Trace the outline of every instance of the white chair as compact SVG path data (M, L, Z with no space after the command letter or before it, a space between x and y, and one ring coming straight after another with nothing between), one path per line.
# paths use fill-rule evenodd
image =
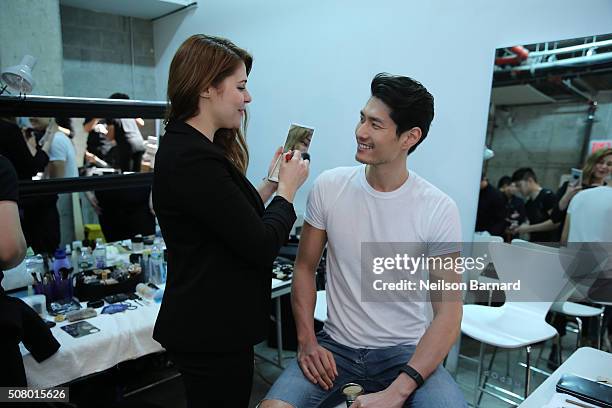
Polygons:
M472 258L478 258L478 257L486 259L483 269L477 268L470 270L469 279L480 279L480 275L483 271L488 266L491 261L490 257L487 257L488 253L488 243L500 243L504 242L503 238L499 236L493 236L487 233L486 234L478 232L474 233L472 242L471 255Z
M601 350L601 344L604 310L603 308L595 307L569 301L568 299L575 293L575 285L569 284L561 293L551 307L550 311L568 316L575 320L577 325L577 330L573 331L577 334L576 345L576 349L580 348L580 343L582 336L583 327L582 318L590 318L594 317L598 319L597 334L597 348ZM558 248L536 244L526 241L518 239L513 239L511 244L556 253L560 253ZM562 364L561 359L558 364Z
M565 254L553 253L500 243L490 243L489 250L501 282L514 282L520 279L521 291L505 291L506 301L502 307L493 307L477 305L464 305L461 327L462 333L481 342L474 398L474 406L478 408L483 392L515 405L514 401L486 389L488 374L481 385L482 369L484 357L484 344L493 345L495 349L489 365L490 371L497 348L515 349L524 347L527 353L524 396L497 387L493 388L519 400L526 398L530 391L531 374L530 355L532 345L552 338L558 335L555 329L545 321L545 317L554 300L566 284L564 265L568 260Z
M486 232L476 232L473 236L473 240L471 250L471 257L475 259L477 258L481 258L486 260L482 269L478 268L474 268L469 271L469 280L476 280L487 283L495 281L495 280L482 274L484 271L492 261L491 257L488 254L488 244L493 243L503 243L504 241L502 237L498 236L493 236ZM488 299L488 305L491 305L492 301L493 291L490 289Z

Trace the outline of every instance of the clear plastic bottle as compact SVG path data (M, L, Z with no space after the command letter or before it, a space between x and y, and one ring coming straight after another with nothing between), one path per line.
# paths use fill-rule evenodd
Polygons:
M81 251L78 262L79 268L79 270L88 270L92 268L93 266L93 260L91 252L91 250L89 247L85 247L81 249Z
M26 270L28 277L32 277L32 282L37 283L41 281L44 274L44 261L41 255L35 255L35 254L31 247L29 247L26 253L25 264ZM28 296L35 294L34 293L31 283L28 287Z
M165 283L165 275L163 265L163 250L161 242L161 238L156 237L151 251L150 264L150 281L156 285Z
M82 242L80 241L73 241L71 248L72 248L71 255L71 262L73 269L73 270L76 273L80 271L79 265L80 267L80 259L82 246Z
M94 260L94 264L96 268L105 268L106 266L106 247L101 238L97 238L99 239L96 239L96 247L93 254Z
M135 253L142 253L144 249L143 238L141 234L138 234L132 238L132 251Z

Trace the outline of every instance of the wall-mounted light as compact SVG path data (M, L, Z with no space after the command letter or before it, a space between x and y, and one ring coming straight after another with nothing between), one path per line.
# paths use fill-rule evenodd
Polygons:
M35 84L32 74L32 70L37 62L36 58L30 55L25 55L22 59L20 64L6 68L2 71L1 76L2 81L6 84L0 91L0 95L5 90L7 86L21 95L27 94L31 92Z

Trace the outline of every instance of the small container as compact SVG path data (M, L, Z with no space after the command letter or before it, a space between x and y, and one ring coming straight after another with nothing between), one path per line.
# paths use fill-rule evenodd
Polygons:
M53 263L53 270L57 279L61 278L60 270L63 269L71 270L72 266L68 257L64 249L59 249L55 251L54 256L55 259Z
M38 294L36 295L28 296L21 299L27 304L40 316L44 319L48 315L46 307L46 296L43 294Z
M342 393L346 399L346 404L348 408L354 403L358 396L362 395L364 390L362 386L358 384L354 383L346 383L341 389Z
M80 270L87 270L93 268L94 263L90 248L88 247L83 247L80 254L78 264Z
M136 287L136 293L140 296L147 299L152 299L155 297L157 290L145 284L141 283L139 283Z
M143 238L141 234L139 234L132 238L132 251L136 253L141 253L144 249L144 242Z
M96 268L106 268L106 258L107 252L106 247L101 238L96 239L96 246L93 253L94 259L94 264Z

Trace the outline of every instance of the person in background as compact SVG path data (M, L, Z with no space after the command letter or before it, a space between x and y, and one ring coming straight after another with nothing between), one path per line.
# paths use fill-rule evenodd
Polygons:
M516 184L519 191L527 200L525 204L526 213L529 223L524 223L509 230L513 235L529 233L531 242L559 242L557 231L559 223L546 222L550 219L552 211L557 204L557 200L555 194L549 189L541 187L537 180L535 172L530 168L525 167L515 171L512 176L512 181Z
M39 144L31 129L21 129L17 124L15 118L4 117L0 119L0 154L4 155L11 163L15 169L19 180L30 180L39 172L43 172L49 161L48 153L53 141L53 135L47 138L43 144Z
M140 118L125 118L123 119L106 119L104 123L106 124L107 128L106 138L110 141L115 141L117 152L118 167L124 172L140 172L141 163L142 157L145 151L144 141L139 129L145 122ZM108 98L113 99L130 99L128 95L121 93L114 93Z
M571 201L567 210L567 216L561 240L562 244L567 243L571 248L574 243L577 250L584 242L584 248L592 248L600 254L605 250L610 256L612 247L612 229L610 223L612 219L612 186L603 185L598 187L594 187L576 194ZM609 257L602 273L595 282L588 296L600 302L612 303L612 257ZM612 308L608 304L605 308L604 317L604 331L607 327L608 338L604 338L604 342L609 346L612 339ZM588 332L589 323L585 328L584 333ZM597 338L592 342L597 345Z
M32 128L30 122L26 119L26 127L22 129L18 126L15 118L0 118L0 153L8 159L14 167L19 180L30 180L38 173L44 171L49 162L49 152L54 140L54 134L50 134L40 143L35 134L36 130ZM21 217L21 222L28 246L32 247L36 253L53 253L59 242L59 230L55 229L45 230L49 225L57 225L59 229L59 223L55 206L57 195L38 195L27 197L20 197L18 204ZM41 133L44 134L44 128Z
M505 217L506 213L504 200L501 193L490 184L486 176L482 174L481 179L477 215L475 231L477 232L486 231L495 236L503 236L506 222Z
M573 197L580 191L599 186L606 185L606 179L612 172L612 148L605 148L592 153L587 159L582 169L582 181L581 185L569 186L569 181L567 181L561 186L557 192L558 204L553 209L551 216L551 222L559 223L559 231L563 231L568 207Z
M87 140L85 156L85 161L92 163L95 165L100 166L100 160L104 161L108 166L113 167L117 160L116 156L117 150L115 143L107 138L108 129L101 121L99 118L86 118L83 123L83 128L88 135ZM97 157L99 160L95 161Z
M45 132L42 139L53 137L53 141L49 150L49 163L45 171L45 178L55 178L78 177L78 169L76 163L76 156L75 149L70 137L70 128L60 127L55 119L33 117L29 119L32 127L36 130Z
M170 65L167 90L169 103L166 130L156 155L153 188L153 204L168 251L167 281L153 336L168 352L181 374L185 387L188 407L248 407L253 373L253 347L267 336L271 290L270 268L280 249L286 242L296 217L292 203L297 190L307 178L309 161L302 159L298 150L281 160L279 183L264 180L257 190L246 177L249 156L244 133L246 122L246 105L252 101L246 86L253 58L245 51L226 39L198 34L191 36L179 47ZM230 278L233 293L229 297L222 289ZM279 146L270 167L274 165L282 150ZM265 206L275 192L275 197Z
M95 191L94 200L90 200L98 216L99 222L104 236L107 242L113 242L133 238L136 234L147 235L151 235L155 233L155 216L150 210L149 200L151 189L148 185L143 187L136 187Z
M30 118L33 127L39 131L44 130L43 140L53 134L53 140L49 153L49 163L45 171L45 178L51 179L68 178L77 178L79 175L76 163L76 152L71 137L74 134L71 126L71 120L68 118ZM58 220L57 228L59 231L60 242L57 244L62 246L74 240L74 224L72 194L70 193L58 194L57 206Z
M522 224L527 220L524 200L517 196L517 189L515 184L510 176L502 176L498 182L498 190L501 192L505 202L505 228L508 230ZM507 241L509 241L513 238L512 233Z
M23 387L28 386L19 345L23 343L37 361L41 362L56 352L60 346L42 319L27 305L20 299L6 295L1 285L0 286L0 359L3 363L0 372L0 387ZM3 230L0 236L0 285L4 276L2 270L11 269L21 263L25 256L26 246L20 223L17 205L18 196L17 175L9 160L0 155L0 224Z

